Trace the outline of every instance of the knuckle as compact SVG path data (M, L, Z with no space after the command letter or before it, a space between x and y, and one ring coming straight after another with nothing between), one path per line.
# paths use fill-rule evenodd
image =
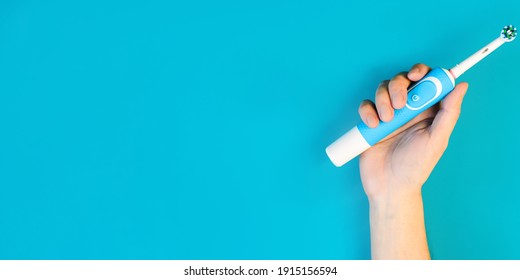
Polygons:
M360 113L366 108L370 106L371 102L372 101L367 100L363 100L360 104L358 109Z
M389 90L390 91L392 98L397 98L401 99L406 97L406 91L407 93L406 87L400 86L396 86Z
M380 82L378 86L378 90L382 88L383 88L387 87L390 81L391 80L384 80Z
M421 71L426 72L427 72L432 68L427 65L423 63L418 64L421 66L419 66L421 70Z
M417 63L411 68L416 68L423 69L425 65L426 64L421 63Z
M393 82L395 83L390 83L389 86L389 90L391 94L396 94L400 93L403 86L401 86L403 85L397 82Z
M402 89L407 87L407 86L409 83L409 81L407 77L406 78L406 73L403 72L396 76L390 81L388 86L391 93L392 92L398 92L398 93L402 92Z
M384 86L380 86L376 92L376 99L378 99L382 98L386 96L388 96L388 86L386 83Z

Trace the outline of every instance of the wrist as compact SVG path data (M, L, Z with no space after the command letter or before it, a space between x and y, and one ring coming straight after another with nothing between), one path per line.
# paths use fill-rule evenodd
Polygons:
M406 205L418 201L422 201L422 196L421 187L408 187L404 188L386 188L386 190L382 192L369 194L368 198L371 209L375 207L380 208L389 209L393 209L398 207L401 205Z
M404 192L394 192L370 198L370 221L371 235L372 259L430 259L424 223L424 217L422 196L419 187L417 190Z

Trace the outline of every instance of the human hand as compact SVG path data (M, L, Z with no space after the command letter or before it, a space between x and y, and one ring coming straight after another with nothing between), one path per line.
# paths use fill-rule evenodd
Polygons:
M468 83L460 83L440 103L430 108L363 153L360 158L360 170L362 183L369 200L383 199L389 196L399 196L403 194L420 194L421 187L427 179L447 147L450 136L459 117L462 101L468 87ZM367 100L363 101L359 108L359 113L363 121L371 128L377 127L380 121L388 122L394 117L394 109L400 109L405 106L407 98L407 89L412 82L420 81L431 69L423 64L417 64L408 72L403 72L398 74L389 81L383 81L379 86L376 92L375 103Z
M424 223L424 215L421 188L447 147L450 136L459 117L462 101L468 87L467 83L460 83L438 104L428 109L363 153L360 158L360 170L362 182L370 203L371 249L373 259L430 259ZM405 106L407 98L407 89L412 82L420 81L431 69L423 64L417 64L408 72L400 73L389 81L383 81L377 89L375 103L366 100L360 105L359 112L362 119L369 127L377 127L380 121L388 122L393 119L395 109L400 109Z

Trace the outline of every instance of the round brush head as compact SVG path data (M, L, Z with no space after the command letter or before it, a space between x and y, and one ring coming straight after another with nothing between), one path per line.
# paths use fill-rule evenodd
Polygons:
M517 34L517 28L512 25L507 25L509 26L504 26L504 27L501 32L501 38L503 38L506 42L510 42L514 40L516 38Z

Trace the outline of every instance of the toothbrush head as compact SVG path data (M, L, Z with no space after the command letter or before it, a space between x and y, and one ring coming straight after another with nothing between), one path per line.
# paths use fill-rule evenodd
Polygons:
M511 42L512 41L516 38L517 34L517 28L512 25L507 25L509 26L504 26L504 27L501 32L501 38L507 42Z

